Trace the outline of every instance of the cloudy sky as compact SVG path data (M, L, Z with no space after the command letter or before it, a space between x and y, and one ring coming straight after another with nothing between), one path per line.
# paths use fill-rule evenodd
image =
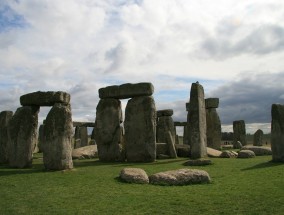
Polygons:
M94 121L98 99L98 88L126 83L152 82L155 87L154 97L156 102L157 109L174 109L174 121L186 121L185 103L189 100L191 83L198 81L203 85L206 97L220 97L220 105L218 110L223 126L223 131L230 131L234 120L246 120L248 132L254 133L259 127L266 132L270 132L271 110L271 103L284 103L284 1L279 0L127 0L0 0L0 111L7 110L15 111L20 105L19 97L24 94L36 91L65 91L71 93L71 102L74 120L83 121ZM40 120L46 116L48 108L41 108ZM127 101L123 101L124 108Z

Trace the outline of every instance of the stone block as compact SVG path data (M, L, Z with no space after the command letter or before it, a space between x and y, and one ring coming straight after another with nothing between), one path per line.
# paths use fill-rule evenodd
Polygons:
M157 113L157 117L168 116L172 116L173 114L173 109L167 109L163 110L158 110Z
M205 99L205 107L206 109L213 108L218 108L219 104L219 98L209 98Z
M11 119L13 115L13 112L11 111L2 111L0 114L0 164L3 163L8 163L8 128L8 124Z

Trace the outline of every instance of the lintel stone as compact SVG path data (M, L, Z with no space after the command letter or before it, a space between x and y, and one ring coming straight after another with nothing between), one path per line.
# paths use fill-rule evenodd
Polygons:
M95 122L83 122L73 121L73 127L78 127L76 126L83 127L95 127Z
M205 107L206 109L213 108L218 108L219 104L219 98L209 98L205 99Z
M167 109L163 110L158 110L157 113L157 117L168 116L172 116L173 114L173 109Z
M174 122L174 126L186 126L187 124L187 122Z

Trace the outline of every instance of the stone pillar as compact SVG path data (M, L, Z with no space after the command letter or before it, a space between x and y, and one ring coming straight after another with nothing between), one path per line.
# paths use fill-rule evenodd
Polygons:
M8 140L9 138L8 147L8 152L9 166L12 167L21 168L30 167L32 164L32 155L37 139L38 115L39 110L39 106L25 106L17 109L17 110L11 119L8 125Z
M39 126L38 142L38 144L39 152L43 152L45 150L43 149L45 137L44 134L44 124L43 124Z
M73 128L71 108L69 104L56 103L53 106L47 116L44 128L44 133L45 137L43 159L44 165L47 170L62 170L69 169L73 168L72 155L72 144Z
M11 119L13 115L13 112L11 111L2 111L0 114L0 164L8 163L8 133L7 128L8 130L8 124Z
M284 105L278 104L273 104L272 106L271 113L272 117L271 128L271 141L272 157L272 161L279 162L284 162Z
M206 113L205 108L204 91L202 86L198 83L193 83L191 87L190 98L188 117L188 139L190 144L191 158L193 159L197 159L207 157L207 148L206 125Z
M219 103L219 98L207 98L209 99L205 99L206 113L207 136L207 146L217 150L220 150L221 146L221 122L218 114L216 110L217 107L218 109Z
M156 109L154 100L152 96L143 96L139 97L135 97L129 100L126 107L125 116L125 121L124 123L125 131L126 158L128 162L150 162L155 161L156 155Z
M260 129L258 129L254 134L254 141L253 145L256 146L262 146L263 144L262 145L263 135L263 131Z
M78 143L74 145L74 149L75 148L83 147L88 145L88 132L87 127L83 126L76 126L75 129L75 133L74 137L75 139L75 143ZM81 141L78 141L79 140ZM79 143L81 144L78 144Z
M120 161L124 160L122 152L122 146L120 142L121 140L121 129L120 124L122 120L122 116L121 103L118 99L109 98L105 98L100 100L97 106L96 111L96 120L94 130L95 139L98 149L98 154L100 161Z
M244 120L240 120L238 121L233 121L233 133L234 131L233 138L233 144L234 148L238 148L238 143L237 143L238 141L241 142L242 146L246 145L247 144L246 141L246 131L245 124Z

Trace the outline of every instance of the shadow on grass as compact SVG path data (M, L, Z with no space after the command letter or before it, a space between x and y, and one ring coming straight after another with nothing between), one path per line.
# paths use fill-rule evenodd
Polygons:
M28 174L41 173L47 171L44 168L43 164L33 164L32 167L28 168L22 168L24 169L16 168L12 168L7 165L1 165L0 168L0 177L2 176L6 176L20 174Z
M255 165L254 166L242 169L242 171L251 170L265 168L276 167L274 166L284 165L284 163L279 162L275 162L270 161L266 162Z

